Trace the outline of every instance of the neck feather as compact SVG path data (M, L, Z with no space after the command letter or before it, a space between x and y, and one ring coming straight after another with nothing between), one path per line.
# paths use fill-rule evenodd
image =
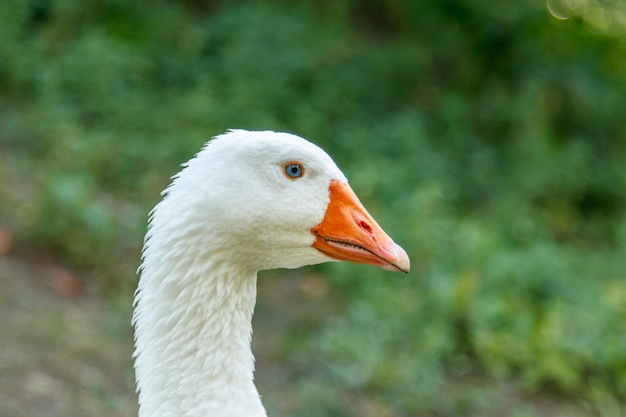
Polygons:
M251 322L256 296L256 271L240 269L217 253L195 253L182 249L177 251L175 241L166 245L146 244L139 287L136 294L133 320L135 328L135 367L140 406L139 417L260 417L266 415L253 382L254 360L251 350ZM203 247L185 242L192 247ZM162 239L149 239L158 242Z

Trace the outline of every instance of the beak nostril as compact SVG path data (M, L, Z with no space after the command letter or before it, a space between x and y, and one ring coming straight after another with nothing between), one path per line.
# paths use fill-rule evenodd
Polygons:
M359 223L361 227L362 228L368 232L370 234L372 234L372 229L370 225L364 221L360 221Z

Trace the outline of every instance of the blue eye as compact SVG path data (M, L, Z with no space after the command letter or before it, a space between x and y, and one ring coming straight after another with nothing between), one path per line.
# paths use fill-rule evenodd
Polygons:
M303 165L297 162L288 162L284 167L284 171L286 176L290 179L297 179L303 176L304 174L304 169Z

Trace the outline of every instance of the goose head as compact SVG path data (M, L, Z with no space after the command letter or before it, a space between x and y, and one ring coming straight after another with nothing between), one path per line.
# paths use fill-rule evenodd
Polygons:
M333 161L321 148L293 134L264 131L232 130L213 139L196 155L174 179L161 205L172 205L168 209L156 210L153 217L166 212L170 219L153 219L153 222L167 223L168 235L195 236L194 246L212 255L221 254L225 260L255 271L278 268L293 268L335 260L342 260L375 265L388 270L409 272L409 259L405 251L389 237L366 210L351 189L345 176Z
M277 268L290 268L336 260L344 260L375 265L389 270L409 272L409 261L406 252L393 242L368 213L349 186L346 178L328 155L315 145L297 136L285 133L233 130L211 140L176 176L153 211L143 251L143 260L133 316L135 328L135 365L141 417L187 416L262 417L266 415L253 382L254 361L250 346L251 322L256 296L256 271Z

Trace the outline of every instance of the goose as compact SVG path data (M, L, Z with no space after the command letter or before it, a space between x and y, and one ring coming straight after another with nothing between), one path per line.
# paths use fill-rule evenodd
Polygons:
M344 260L377 266L387 270L409 272L410 263L406 252L391 239L368 213L351 189L345 176L327 154L313 143L293 134L268 131L230 130L209 140L193 158L186 163L162 194L163 198L152 210L144 243L132 318L135 334L134 362L140 417L265 417L266 413L253 380L254 360L251 348L251 321L256 299L257 271L279 268L293 268L330 261Z

